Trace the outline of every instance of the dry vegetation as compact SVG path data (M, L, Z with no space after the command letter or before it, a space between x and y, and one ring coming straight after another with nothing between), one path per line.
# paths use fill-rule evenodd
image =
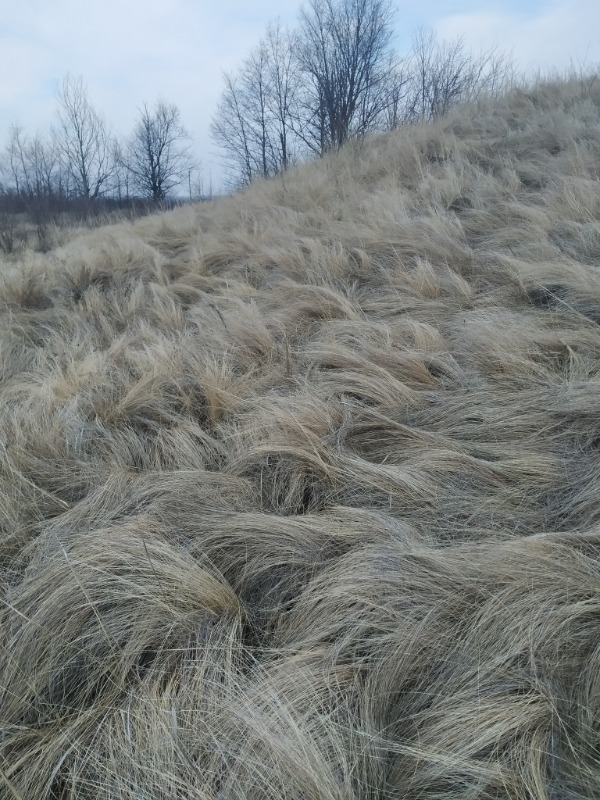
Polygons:
M564 80L513 93L501 102L375 139L227 199L96 231L48 254L5 265L0 295L0 583L0 797L15 800L218 800L477 799L574 800L600 797L600 83Z

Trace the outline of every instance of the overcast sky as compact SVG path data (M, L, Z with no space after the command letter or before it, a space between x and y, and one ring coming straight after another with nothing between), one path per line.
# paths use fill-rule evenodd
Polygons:
M66 72L83 76L93 105L104 114L117 134L128 134L142 102L152 103L160 97L179 106L184 124L192 135L206 175L212 172L216 180L220 172L217 151L209 136L209 126L222 86L222 71L234 68L260 40L269 21L278 17L285 23L294 24L302 0L138 0L0 0L0 147L5 145L10 123L21 122L27 133L46 132L54 121L57 89ZM570 63L600 64L600 0L397 0L397 47L400 53L408 49L412 33L421 25L433 27L442 38L460 34L473 50L495 44L511 52L521 69L565 69Z

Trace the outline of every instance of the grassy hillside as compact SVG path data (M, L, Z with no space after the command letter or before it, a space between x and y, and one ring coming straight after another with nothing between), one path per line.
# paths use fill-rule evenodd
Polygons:
M600 795L600 83L573 80L515 92L501 102L358 145L238 196L92 232L51 253L3 264L0 285L0 798L15 800L282 800L484 800L579 800Z

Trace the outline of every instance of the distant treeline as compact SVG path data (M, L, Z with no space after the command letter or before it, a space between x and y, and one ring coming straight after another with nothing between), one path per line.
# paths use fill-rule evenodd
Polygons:
M238 186L250 183L255 177L270 177L312 154L319 156L332 149L339 149L348 139L406 124L433 119L459 103L503 92L513 79L513 66L507 55L495 49L475 54L469 52L460 38L439 44L433 33L422 29L414 35L410 52L402 57L393 48L393 25L395 10L389 0L308 0L300 11L298 28L289 30L276 23L269 26L263 39L236 71L225 74L225 87L211 127L212 137L225 152L232 185Z
M195 198L203 194L199 168L192 155L190 137L180 122L180 112L175 105L160 101L153 107L143 104L131 135L120 142L90 101L82 78L67 75L61 84L55 123L48 134L29 136L17 122L10 127L8 143L0 157L0 249L10 253L15 243L13 231L18 237L24 235L24 229L5 215L23 215L30 224L42 226L68 218L87 219L118 209L134 214L173 202L173 196Z

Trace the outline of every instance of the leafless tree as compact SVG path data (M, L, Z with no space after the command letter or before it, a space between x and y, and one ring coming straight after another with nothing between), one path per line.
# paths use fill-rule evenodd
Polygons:
M296 140L293 128L294 109L298 88L298 67L290 34L277 23L268 27L266 36L235 73L226 73L224 90L211 126L212 136L226 154L232 167L234 184L247 184L256 177L268 177L286 169L294 161Z
M333 147L340 148L348 138L388 124L387 116L397 108L405 81L401 76L391 49L392 9L389 0L309 0L309 6L301 12L299 32L289 32L277 24L270 26L265 37L237 71L225 75L225 86L211 129L213 137L227 155L234 175L234 184L247 184L256 177L268 177L283 171L301 155L310 152L320 155Z
M18 124L14 124L10 126L9 139L3 163L3 171L6 176L6 183L17 195L21 195L22 191L27 191L29 182L28 177L28 166L26 154L27 145L22 127Z
M251 134L255 147L257 172L263 177L268 177L272 173L273 149L270 133L269 104L268 96L270 92L269 79L269 53L263 41L259 46L244 63L242 74L242 79L245 90L244 99L247 118L247 126Z
M124 163L131 176L132 187L140 194L158 203L164 200L171 194L172 190L190 178L190 172L197 167L191 152L190 138L180 121L180 112L176 105L158 101L154 109L150 109L146 103L141 107L140 116L124 152Z
M58 128L55 132L55 141L65 173L69 176L70 182L76 195L86 201L94 199L106 192L109 188L115 167L113 142L103 119L92 106L88 98L87 90L81 78L68 75L64 79L59 96Z
M447 112L458 103L475 100L485 94L497 95L504 90L510 81L513 73L511 61L505 54L495 48L478 54L468 51L460 37L448 42L438 42L432 30L420 29L414 37L410 62L411 88L406 105L406 121L427 121Z
M405 61L392 57L390 66L387 72L387 78L384 89L386 93L383 114L380 122L386 131L395 129L405 122L405 109L407 99L410 95L411 85L411 77Z
M132 177L127 165L127 160L125 154L125 146L119 141L115 139L114 144L113 158L115 163L115 171L112 183L112 195L118 202L129 201L131 196Z
M322 153L329 149L341 147L350 136L365 134L385 111L390 100L389 83L393 61L391 47L393 11L389 0L310 0L300 15L300 41L298 56L301 68L306 77L307 99L305 106L311 113L304 115L299 133L312 150Z
M298 61L295 55L299 40L295 33L283 29L278 22L268 27L264 45L267 54L268 80L269 91L267 98L275 146L277 171L285 170L295 159L297 146L293 129L293 119L297 112L300 77Z
M251 143L250 124L246 114L246 103L245 90L239 74L224 73L225 86L215 115L211 123L211 134L213 138L226 154L228 166L233 176L233 183L242 185L250 183L256 174L255 158L252 149Z
M59 170L59 159L53 141L44 141L38 133L29 144L27 155L29 163L29 179L30 189L37 199L50 198L57 193Z
M23 200L37 200L48 199L58 194L59 176L59 160L53 141L45 141L38 133L31 139L24 132L22 127L14 123L10 128L9 140L2 161L2 170L6 189Z

